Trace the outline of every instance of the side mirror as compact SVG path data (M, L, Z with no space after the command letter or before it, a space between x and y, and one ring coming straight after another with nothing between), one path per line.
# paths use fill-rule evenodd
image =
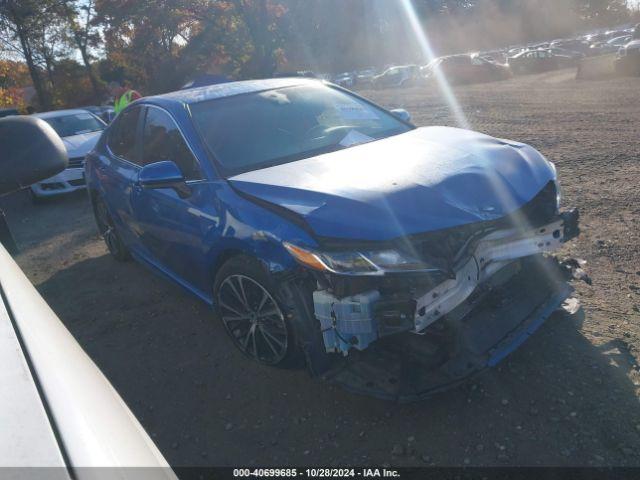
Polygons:
M176 164L172 161L159 161L144 166L139 173L139 183L143 188L150 189L154 189L169 188L175 190L181 198L186 198L191 194L191 190L185 181L184 175Z
M394 109L390 111L394 116L401 120L405 122L409 122L411 121L411 117L408 111L404 109Z
M68 158L66 149L61 139L49 124L39 118L27 116L12 116L0 119L0 195L16 191L57 174L67 168Z

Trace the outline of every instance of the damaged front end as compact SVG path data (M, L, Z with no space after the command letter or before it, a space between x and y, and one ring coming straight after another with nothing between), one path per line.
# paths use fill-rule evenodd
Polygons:
M400 239L386 245L362 245L346 254L345 244L326 242L327 250L322 253L308 251L292 245L287 246L290 252L313 272L317 287L313 294L314 314L320 325L325 352L333 354L334 362L323 376L354 392L403 401L417 400L449 386L488 366L493 366L524 342L572 292L555 260L546 255L578 235L578 211L574 210L558 213L556 199L546 198L556 194L549 188L523 208L503 218Z

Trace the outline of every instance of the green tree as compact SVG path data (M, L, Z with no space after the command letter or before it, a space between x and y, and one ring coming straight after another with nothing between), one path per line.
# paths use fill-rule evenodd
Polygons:
M66 41L74 48L78 50L84 69L92 87L93 92L95 99L100 98L103 92L103 87L96 74L93 67L91 49L97 48L102 40L94 24L96 15L94 0L62 0L59 8L59 12L66 26Z
M41 108L46 109L51 108L51 100L50 93L42 77L42 72L39 66L42 52L37 49L42 46L41 40L50 16L53 10L53 1L47 0L1 0L0 5L0 41L5 49L23 57L27 65L31 79L37 95Z

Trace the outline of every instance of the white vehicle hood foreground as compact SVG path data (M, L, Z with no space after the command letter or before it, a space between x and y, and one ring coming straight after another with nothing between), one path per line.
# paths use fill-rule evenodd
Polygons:
M18 467L55 467L43 471L41 478L102 478L137 479L176 478L162 455L116 391L67 330L2 246L0 245L0 357L2 363L0 397L0 467L14 467L9 474L18 478L33 477L33 472ZM84 467L110 467L97 469Z
M64 144L68 154L69 158L83 157L92 150L100 137L103 131L95 131L97 132L92 132L80 134L62 138Z

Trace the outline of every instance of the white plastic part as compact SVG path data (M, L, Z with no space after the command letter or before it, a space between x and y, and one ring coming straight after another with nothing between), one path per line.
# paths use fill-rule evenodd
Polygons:
M562 219L523 233L515 229L496 231L486 236L478 243L472 256L464 265L457 270L455 279L448 279L417 299L414 333L420 333L431 324L461 304L477 287L481 283L496 273L500 269L516 259L540 253L553 251L561 246L564 234Z

